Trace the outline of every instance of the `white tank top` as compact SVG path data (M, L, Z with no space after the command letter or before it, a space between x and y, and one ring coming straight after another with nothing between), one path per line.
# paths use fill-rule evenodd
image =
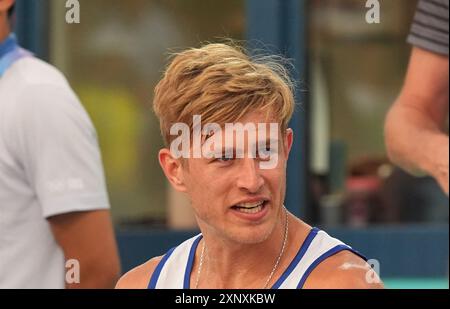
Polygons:
M294 258L288 267L272 287L272 289L295 289L302 288L306 280L315 267L329 257L343 250L348 250L356 254L366 260L366 258L349 246L339 240L328 235L327 233L316 228L312 228L310 232ZM190 277L192 270L195 253L200 240L202 239L202 235L200 234L187 240L180 245L169 250L163 257L155 269L148 285L148 289L190 289Z

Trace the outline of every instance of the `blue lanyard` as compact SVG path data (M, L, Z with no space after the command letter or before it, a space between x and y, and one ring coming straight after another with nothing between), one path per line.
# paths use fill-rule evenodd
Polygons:
M15 35L11 34L4 42L0 43L0 77L2 77L7 70L13 63L22 58L31 56L33 54L24 49L20 48L17 42Z

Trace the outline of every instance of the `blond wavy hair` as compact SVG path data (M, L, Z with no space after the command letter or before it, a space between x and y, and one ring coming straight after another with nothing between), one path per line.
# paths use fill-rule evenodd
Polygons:
M266 112L266 116L277 120L280 126L281 132L285 132L294 109L293 84L285 67L283 58L274 56L260 56L250 57L244 49L234 44L211 43L198 48L194 48L175 54L173 58L155 89L153 104L154 111L160 122L160 128L164 141L167 147L175 137L170 135L170 128L175 123L185 123L192 129L194 115L201 115L203 123L216 123L220 125L237 122L242 117L254 111Z

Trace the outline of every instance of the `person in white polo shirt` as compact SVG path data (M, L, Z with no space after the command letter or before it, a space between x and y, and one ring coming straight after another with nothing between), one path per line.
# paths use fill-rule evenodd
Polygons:
M10 20L14 7L15 0L0 0L0 288L112 288L117 280L120 270L117 248L110 216L108 199L100 154L95 131L90 119L64 77L57 69L35 57L29 52L19 47L15 36L11 32Z

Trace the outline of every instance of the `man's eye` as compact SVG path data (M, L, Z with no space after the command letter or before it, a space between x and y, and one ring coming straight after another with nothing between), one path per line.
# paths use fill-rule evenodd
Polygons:
M221 157L217 159L217 161L222 162L228 162L233 160L234 158L225 157Z

